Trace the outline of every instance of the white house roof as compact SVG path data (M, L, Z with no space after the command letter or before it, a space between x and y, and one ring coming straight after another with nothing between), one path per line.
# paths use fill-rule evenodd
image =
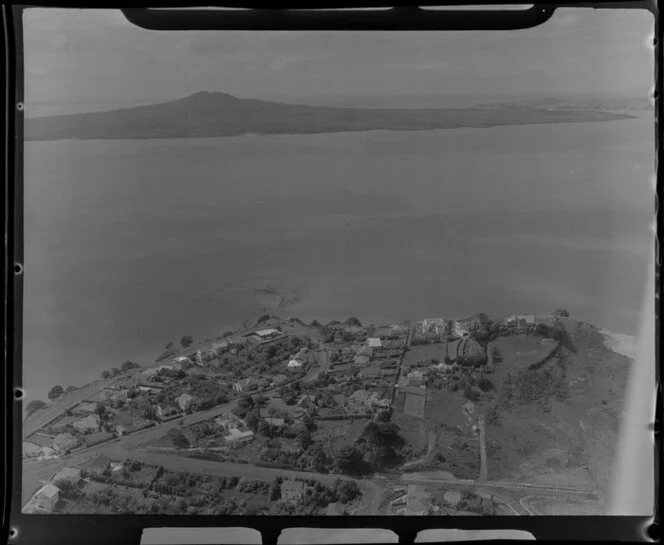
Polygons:
M372 347L382 347L382 343L380 339L381 338L377 338L373 337L375 338L368 338L367 341L369 346Z
M293 359L289 361L288 366L289 367L301 367L303 364L304 363L300 360L297 359Z

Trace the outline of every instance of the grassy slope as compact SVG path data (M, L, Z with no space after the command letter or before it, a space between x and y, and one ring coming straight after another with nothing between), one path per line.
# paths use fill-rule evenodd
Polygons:
M363 109L292 105L248 99L239 99L223 93L197 93L182 99L159 104L121 109L114 111L25 119L25 140L178 138L232 136L244 134L304 134L374 130L422 130L545 123L604 121L633 117L627 114L588 110L555 109L547 107L475 108L453 109Z
M489 480L510 479L561 485L596 486L601 495L606 495L609 490L613 456L617 443L618 426L629 366L628 358L604 348L602 334L587 324L568 319L565 324L577 353L567 352L568 362L565 381L567 385L569 398L563 402L551 398L547 404L536 401L521 404L517 402L501 410L500 425L487 424L487 441ZM478 478L479 452L477 439L470 434L470 422L462 414L461 407L466 402L462 392L439 391L430 396L427 406L427 424L440 430L436 451L446 459L435 466L450 471L460 478ZM484 394L476 406L478 411L483 412L501 397L506 377L524 370L551 348L525 336L497 340L505 357L489 377L496 387L494 393ZM555 358L544 367L557 367Z

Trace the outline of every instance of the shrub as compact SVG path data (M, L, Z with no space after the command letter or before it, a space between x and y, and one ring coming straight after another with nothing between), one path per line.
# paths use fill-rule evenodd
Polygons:
M488 392L494 389L494 386L492 382L489 378L485 376L481 376L477 381L477 384L480 389L485 392Z
M535 330L535 334L541 336L547 337L549 336L551 332L551 328L548 324L540 322L536 325Z
M183 336L180 341L181 346L187 348L185 347L189 347L193 342L193 337L191 336Z
M567 309L563 309L559 308L553 314L556 316L565 317L569 317L570 315L569 311Z

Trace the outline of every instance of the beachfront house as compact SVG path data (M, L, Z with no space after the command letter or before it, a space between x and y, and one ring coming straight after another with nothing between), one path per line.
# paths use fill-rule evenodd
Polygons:
M73 423L73 426L79 433L84 434L93 433L100 430L101 420L98 414L91 414L86 417Z
M191 405L193 398L190 394L184 393L179 396L180 397L175 398L175 402L177 403L180 408L182 412L185 412Z
M247 342L255 345L260 344L267 344L286 337L284 333L276 329L270 328L268 329L260 330L253 333L243 335Z
M462 337L468 335L469 333L468 329L465 326L462 321L456 319L453 323L453 327L454 335L458 337Z
M22 446L23 448L23 457L28 458L37 458L48 457L53 456L55 452L52 447L47 446L43 446L37 445L31 442L24 441Z
M425 319L417 324L417 332L421 335L425 335L431 333L438 334L442 334L445 330L445 323L444 319L440 318L433 318L431 319Z
M233 388L234 390L242 393L250 391L256 388L257 383L255 379L248 377L249 378L242 379L233 384Z
M60 490L50 482L36 492L22 510L22 512L27 514L46 513L51 513L55 507L59 499Z
M69 433L63 433L56 436L53 440L53 446L56 452L59 453L76 448L80 443L78 439Z
M281 485L281 500L291 503L297 503L303 498L304 494L305 486L304 482L291 480L284 480Z

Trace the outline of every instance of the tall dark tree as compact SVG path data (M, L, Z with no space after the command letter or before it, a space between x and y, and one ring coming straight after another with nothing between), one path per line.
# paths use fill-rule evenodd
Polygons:
M65 393L64 389L61 385L57 385L52 387L49 391L47 395L50 400L54 400L56 399Z

